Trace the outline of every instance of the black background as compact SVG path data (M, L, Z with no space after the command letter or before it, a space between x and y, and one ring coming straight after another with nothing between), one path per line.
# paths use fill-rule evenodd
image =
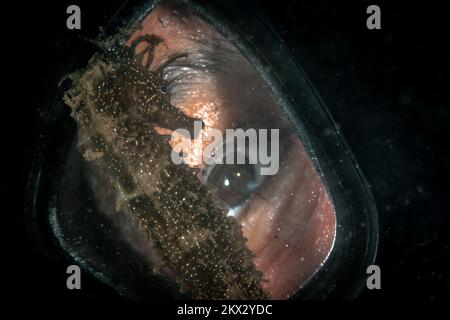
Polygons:
M382 291L362 291L360 299L368 301L412 299L429 300L450 298L449 255L449 207L447 130L449 114L449 29L444 5L431 1L415 3L399 1L381 2L353 1L340 4L336 1L260 1L260 6L303 67L332 112L370 184L379 209L381 228L379 255L377 261L382 271ZM23 2L4 5L2 19L3 51L6 55L2 60L3 77L2 128L2 176L0 188L2 200L3 232L6 257L1 263L7 270L4 274L9 296L43 301L118 299L111 290L86 277L81 292L68 291L65 286L65 269L60 264L49 264L40 254L31 241L24 222L23 205L36 136L35 125L39 116L39 108L52 93L61 76L61 65L85 42L79 36L94 37L99 28L121 1L106 1L94 4L87 1L49 1L44 2ZM66 30L66 7L71 4L79 4L82 12L82 31ZM366 7L377 3L381 8L382 30L366 29Z

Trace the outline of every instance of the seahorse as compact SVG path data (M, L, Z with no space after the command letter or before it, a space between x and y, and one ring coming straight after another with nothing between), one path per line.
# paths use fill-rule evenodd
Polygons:
M73 84L64 97L65 103L71 108L72 114L78 125L78 148L85 158L92 173L101 175L115 192L115 206L117 210L124 210L139 222L140 227L146 231L160 261L163 269L169 270L182 291L189 292L193 298L208 299L263 299L268 297L261 286L262 273L257 270L252 262L253 254L246 246L239 223L222 209L216 207L212 193L197 178L199 169L172 163L170 157L171 149L166 137L156 132L155 127L175 128L192 126L193 120L171 105L169 94L163 88L167 85L159 71L152 72L140 63L130 48L115 45L104 51L96 53L89 62L87 67L70 75Z

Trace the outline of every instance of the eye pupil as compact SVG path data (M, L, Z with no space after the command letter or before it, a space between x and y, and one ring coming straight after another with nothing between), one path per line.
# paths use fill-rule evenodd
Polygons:
M164 94L168 94L169 92L169 86L167 84L163 84L160 89L160 91Z

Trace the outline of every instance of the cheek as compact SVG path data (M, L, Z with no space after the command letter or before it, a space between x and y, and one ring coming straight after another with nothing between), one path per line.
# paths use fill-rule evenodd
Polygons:
M257 269L263 272L265 280L262 285L272 298L283 299L295 292L317 271L326 259L333 246L335 235L336 221L334 209L328 194L310 159L297 137L293 137L293 147L283 161L283 165L279 173L275 176L253 197L247 210L239 219L242 225L243 234L247 241L247 247L255 253L254 262Z

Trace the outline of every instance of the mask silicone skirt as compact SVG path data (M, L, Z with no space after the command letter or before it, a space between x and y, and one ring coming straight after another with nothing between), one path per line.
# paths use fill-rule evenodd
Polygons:
M147 275L165 279L194 298L233 299L287 298L297 292L324 263L333 247L336 225L334 208L326 188L303 145L270 88L245 56L223 35L183 5L160 1L132 30L122 31L101 45L102 49L92 57L86 68L71 74L72 84L64 98L77 124L76 148L68 162L80 161L98 210L114 227L115 237L122 239L150 271ZM227 129L279 129L279 169L275 175L261 176L258 164L223 164L208 168L199 156L208 144L207 133L210 128L219 129L224 135ZM202 130L191 139L202 139L196 148L187 148L186 164L175 164L171 159L171 152L184 136L170 135L178 128L192 129L195 120L202 121ZM77 251L77 257L87 250L75 250L74 234L65 231L71 216L66 208L58 210L53 220L54 232L67 251ZM110 263L101 267L106 278L119 271ZM94 236L83 246L96 248ZM117 250L103 247L97 250ZM130 280L138 275L129 274Z

